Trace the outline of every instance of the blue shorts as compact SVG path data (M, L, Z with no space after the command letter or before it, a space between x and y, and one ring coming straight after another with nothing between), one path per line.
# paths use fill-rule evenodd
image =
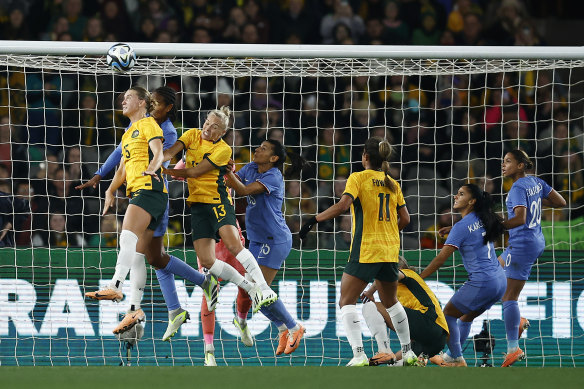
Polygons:
M167 201L167 206L159 224L155 230L155 231L153 235L155 237L163 237L166 233L169 221L169 204Z
M290 252L292 245L291 236L288 241L281 243L274 244L272 243L260 243L251 241L249 245L249 250L257 260L258 264L272 269L279 270Z
M455 307L464 314L471 312L483 312L489 309L503 297L506 289L506 279L501 273L501 276L490 280L482 281L466 281L461 288L458 289L450 300Z
M533 265L541 255L543 253L543 249L532 250L526 249L517 249L510 246L505 249L501 256L505 264L505 273L507 278L519 280L528 280Z

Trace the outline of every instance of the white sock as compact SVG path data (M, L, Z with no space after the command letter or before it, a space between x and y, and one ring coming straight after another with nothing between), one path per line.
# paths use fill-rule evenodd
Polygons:
M145 261L145 255L140 253L136 253L132 266L130 270L130 281L131 285L130 300L130 310L136 310L140 308L140 304L142 300L144 294L144 290L146 283L147 273Z
M248 249L245 248L237 254L236 258L244 267L247 273L249 273L254 281L259 285L262 290L270 289L267 284L255 257L253 255Z
M124 282L133 264L136 253L136 247L139 237L129 230L122 230L120 237L120 249L116 264L115 273L110 284L110 288L121 290Z
M243 289L248 293L254 285L245 279L237 270L227 263L216 259L209 272L218 278L221 278L227 281L229 281L235 284Z
M285 324L281 324L281 325L277 327L280 333L281 333L287 330L288 329Z
M390 316L393 325L401 344L403 356L411 349L411 343L409 325L407 316L405 311L403 307L399 301L397 303L387 309L387 311Z
M373 302L369 301L362 306L362 314L368 327L375 338L378 346L378 352L382 352L387 353L391 352L390 345L390 341L385 322L381 314L377 309L377 305Z
M207 344L205 344L205 353L209 353L214 354L215 349L213 344L211 343Z
M350 345L353 351L354 357L364 354L360 323L359 316L356 309L356 305L346 305L340 308L341 315L341 319Z
M293 327L288 329L289 331L289 333L294 333L300 329L300 325L298 323Z

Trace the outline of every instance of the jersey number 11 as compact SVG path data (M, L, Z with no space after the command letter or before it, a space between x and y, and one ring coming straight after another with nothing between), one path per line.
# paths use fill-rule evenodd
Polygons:
M381 221L390 221L389 202L390 198L390 194L384 193L380 193L378 194L379 200L379 209L378 220ZM384 215L384 207L385 209L385 218Z

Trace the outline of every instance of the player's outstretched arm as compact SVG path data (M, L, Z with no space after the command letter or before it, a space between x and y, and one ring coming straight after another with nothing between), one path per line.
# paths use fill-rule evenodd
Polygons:
M230 170L228 172L225 176L226 180L226 184L235 191L238 196L244 196L258 194L263 193L267 191L265 186L260 183L256 181L246 185L242 183L237 175Z
M456 251L456 247L448 245L445 245L438 254L424 270L420 274L420 278L424 279L431 275L440 268L451 255Z
M83 184L76 186L75 189L82 190L92 186L95 189L101 180L102 177L106 175L116 167L120 162L122 158L121 145L120 143L110 154L102 166L96 171L94 175L90 180Z
M169 148L163 151L163 162L169 161L171 159L178 153L184 149L184 145L181 141L177 141Z
M86 182L75 187L75 189L80 190L87 189L85 188L91 187L95 189L101 180L102 176L98 174L95 174L91 179Z
M192 178L196 178L217 168L210 162L206 159L205 159L194 167L183 169L163 169L163 174L169 175L173 177Z
M308 233L312 228L316 224L320 222L328 220L336 217L346 212L349 208L353 202L353 198L347 194L343 194L340 200L335 204L330 207L324 211L318 214L310 219L304 224L299 232L300 239L305 239Z
M126 178L126 174L125 163L123 159L121 160L120 166L115 175L110 185L105 193L105 198L104 207L102 215L105 215L109 209L113 205L115 198L115 193L120 186L124 183Z

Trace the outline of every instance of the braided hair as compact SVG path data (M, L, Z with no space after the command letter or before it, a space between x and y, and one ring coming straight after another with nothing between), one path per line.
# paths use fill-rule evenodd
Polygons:
M472 210L477 214L482 223L486 233L482 240L484 244L493 241L499 237L504 233L505 229L502 224L503 220L498 214L494 212L492 199L489 193L480 189L477 185L469 183L463 185L463 187L467 188L471 194L471 197L476 200Z
M176 92L173 88L166 86L162 86L155 89L154 92L161 96L164 102L167 106L172 105L172 107L167 114L167 118L173 123L176 119L177 115L176 98Z
M287 168L283 174L285 178L299 178L301 172L304 167L308 165L307 161L304 158L297 154L292 152L287 152L284 146L280 141L272 139L266 139L265 141L271 144L273 149L273 154L279 158L274 165L281 171L283 171L283 165L287 158L290 158L291 166Z

